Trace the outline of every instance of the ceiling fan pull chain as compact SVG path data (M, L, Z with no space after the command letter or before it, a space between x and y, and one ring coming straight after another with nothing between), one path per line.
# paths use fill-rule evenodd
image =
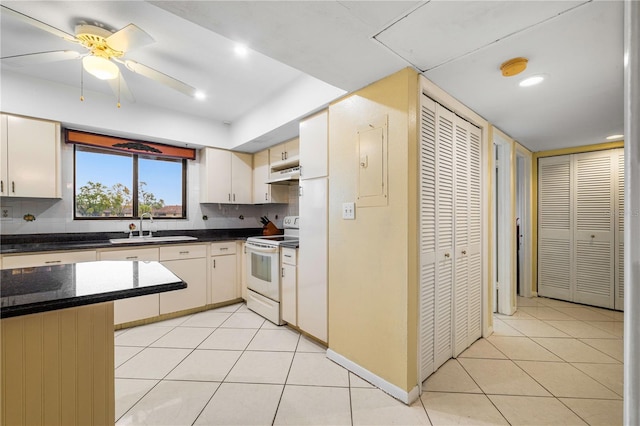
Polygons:
M82 102L84 101L83 88L83 81L84 71L83 66L81 61L80 64L81 73L80 92L80 101Z

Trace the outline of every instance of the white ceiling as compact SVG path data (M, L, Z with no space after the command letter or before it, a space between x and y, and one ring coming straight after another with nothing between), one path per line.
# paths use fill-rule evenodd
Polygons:
M157 41L126 56L179 79L207 93L207 100L200 102L130 72L123 72L138 105L155 105L215 121L235 123L249 117L306 74L346 91L353 91L409 65L533 151L603 142L606 135L623 132L623 86L622 1L513 1L249 1L2 2L3 4L72 34L78 20L96 20L117 30L133 21ZM75 48L70 44L2 13L1 57L42 51ZM67 61L13 69L4 63L1 68L75 87L79 86L80 61ZM523 75L545 73L548 79L538 87L522 88L517 85L522 76L503 78L498 68L503 61L520 55L529 58L529 67ZM85 77L86 89L111 93L106 83ZM243 58L233 54L236 41L250 46L250 54ZM289 132L275 131L284 138L296 127L289 124Z

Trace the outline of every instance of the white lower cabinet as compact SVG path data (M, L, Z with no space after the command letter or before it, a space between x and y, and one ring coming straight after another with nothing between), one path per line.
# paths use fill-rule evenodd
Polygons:
M84 251L47 252L41 253L32 253L12 255L4 255L2 259L2 269L22 268L59 265L65 264L96 261L96 250L86 250Z
M294 326L297 326L297 266L297 250L292 248L283 248L281 252L281 269L281 319Z
M219 303L233 300L239 297L237 285L238 281L237 276L236 242L232 241L229 242L211 243L211 303Z
M157 316L159 315L159 294L147 295L124 299L114 301L114 324L120 324L140 320ZM100 260L126 260L149 261L159 261L159 249L155 247L153 248L143 248L108 250L99 253Z
M159 293L159 314L165 314L200 307L205 305L207 300L207 246L204 244L192 244L190 245L173 245L164 247L160 247L160 262L172 272L187 283L187 288L163 293Z

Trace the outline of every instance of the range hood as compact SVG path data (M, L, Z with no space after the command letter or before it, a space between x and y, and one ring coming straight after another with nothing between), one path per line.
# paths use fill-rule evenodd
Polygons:
M275 171L271 170L270 179L265 183L270 184L288 184L292 182L298 182L300 175L300 165L295 166L291 167L280 170Z

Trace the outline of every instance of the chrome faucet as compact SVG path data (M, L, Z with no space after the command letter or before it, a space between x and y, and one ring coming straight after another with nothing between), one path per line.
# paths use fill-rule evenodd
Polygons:
M151 213L150 212L146 212L142 214L141 213L140 218L139 237L143 237L143 217L148 216L150 220L150 224L154 223L153 222L153 217ZM151 227L150 225L148 236L151 237L152 233Z

